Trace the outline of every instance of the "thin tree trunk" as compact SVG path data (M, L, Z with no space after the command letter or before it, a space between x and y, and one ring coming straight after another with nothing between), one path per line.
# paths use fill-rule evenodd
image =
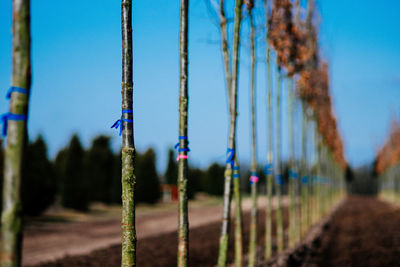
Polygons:
M288 187L290 203L289 212L289 248L293 247L295 243L296 233L296 224L295 217L296 219L295 207L296 203L295 194L295 188L296 176L294 168L294 145L293 122L293 109L292 111L293 105L293 95L292 88L293 78L288 77L287 81L288 101L288 128L289 150L289 189Z
M283 180L281 172L281 70L278 65L277 74L277 80L276 111L276 154L276 180L275 184L277 197L278 201L278 204L276 212L277 234L277 242L278 252L282 252L284 248L284 234L282 212L282 190Z
M301 181L301 166L302 162L300 157L297 161L297 171L298 179L297 177L295 188L296 186L296 223L297 233L296 240L298 243L301 239L302 220L301 219L302 206L301 197L301 190L302 186ZM298 111L300 110L301 110L301 105L302 105L301 101L297 101L295 107L296 111L296 115L299 112L300 115L302 113ZM299 128L295 130L295 134L299 129L300 139L297 139L299 142L300 140L299 149L301 149L301 129L301 125L300 125L296 123L295 125ZM300 118L298 117L297 116L296 120Z
M295 189L294 191L295 199L295 212L296 216L295 231L295 239L298 243L301 239L301 198L300 193L301 183L301 179L299 169L299 163L295 158L296 166L297 178L295 181L294 185ZM300 0L296 0L295 5L295 10L296 10L294 22L297 27L300 27L300 10L301 12ZM293 91L294 97L293 95L294 102L293 100L293 105L295 112L296 115L298 111L298 105L295 104L300 103L300 101L295 101L297 100L295 94L295 88ZM294 141L294 146L293 150L295 154L296 152L296 141ZM293 129L293 133L297 133L297 128ZM298 124L294 123L293 125L294 127ZM296 139L293 135L294 140L299 140L297 139Z
M233 171L233 184L234 190L235 210L234 208L235 214L234 213L235 229L235 265L237 267L242 266L243 260L243 232L242 209L241 201L240 182L240 173L238 163L235 159L235 165ZM236 157L239 155L236 151Z
M321 152L322 144L321 137L318 132L317 128L316 127L316 132L315 137L316 135L317 154L317 180L318 178L317 185L317 213L318 219L322 217L322 206L321 201L322 203L321 187L321 183L320 179L321 175Z
M251 166L250 170L251 196L252 203L250 223L249 255L248 262L248 266L256 266L257 246L257 218L258 214L257 199L257 189L258 179L257 168L258 170L257 161L257 151L256 128L256 97L255 92L256 70L256 39L254 20L253 13L253 9L249 10L250 28L251 64L251 82L250 86L251 94L251 131L252 151Z
M239 166L236 160L233 172L233 182L234 192L233 192L235 203L234 215L235 233L235 262L236 266L241 266L243 261L243 234L242 227L243 229L242 214L241 198L240 185L240 181ZM228 100L228 105L230 105L231 101L232 73L231 74L230 57L227 30L227 22L225 14L225 5L224 0L221 0L219 9L220 25L221 41L221 45L224 62L224 67L226 83ZM237 158L237 152L236 155Z
M227 257L229 238L229 228L231 193L232 170L236 157L235 153L236 145L236 136L237 102L237 93L239 69L239 55L241 18L243 0L236 0L235 10L234 29L232 60L232 83L230 97L230 122L228 144L228 157L225 174L224 199L223 210L222 227L221 231L218 261L218 266L226 266L227 262Z
M132 36L132 0L121 0L121 19L122 41L122 81L121 85L122 103L122 156L122 253L121 266L125 267L130 266L136 266L136 244L135 213L135 205L134 196L136 180L135 173L135 151L133 125L133 59Z
M301 233L302 237L303 237L307 229L307 213L308 215L307 206L307 202L308 188L307 183L308 185L307 166L307 124L308 126L307 119L305 103L303 103L302 112L302 127L301 148L302 146L301 152L302 150L301 157L301 174L302 178L301 185L301 191L302 199L301 204L302 208L301 217L301 227L302 225Z
M271 51L270 47L268 43L268 28L267 27L266 39L266 53L267 75L267 102L268 124L268 147L267 164L265 169L267 190L267 198L265 226L265 248L264 255L265 259L269 259L272 254L272 198L273 176L272 167L273 169L273 124L272 101L272 88L271 65ZM268 25L268 1L264 1L264 5L266 22L266 28Z
M228 106L230 102L230 93L232 82L232 76L230 64L230 57L228 40L227 27L227 20L225 14L225 4L224 0L220 0L220 10L219 8L220 22L220 23L221 45L224 63L224 68L226 84L228 100Z
M7 135L7 140L5 148L3 188L3 205L1 221L1 233L2 237L1 250L1 266L21 266L22 233L21 200L21 181L27 135L27 118L29 103L29 94L31 83L31 67L30 21L30 0L13 0L13 20L12 31L13 35L12 48L12 86L22 88L22 92L15 92L11 94L9 110L4 127L8 124Z
M189 3L188 0L181 0L180 15L180 79L179 102L179 130L180 142L179 146L178 181L178 197L179 201L178 206L178 266L182 267L188 265L188 242L189 238L188 207L187 185L188 183L188 163L187 159L188 147L188 69L188 7Z

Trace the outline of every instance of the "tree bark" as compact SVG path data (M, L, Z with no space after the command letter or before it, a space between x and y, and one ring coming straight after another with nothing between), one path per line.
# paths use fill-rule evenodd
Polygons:
M231 99L230 94L232 82L232 76L230 62L229 44L228 41L227 24L227 20L225 14L225 4L224 0L221 0L219 9L220 21L221 46L223 57L224 64L224 68L226 84L228 100L228 105L229 107L230 97Z
M242 266L243 262L243 232L242 209L241 201L240 182L240 173L239 166L237 160L235 160L235 164L233 172L233 186L234 190L235 212L234 216L235 228L235 248L234 252L235 256L235 266L238 267ZM238 155L236 151L236 157Z
M178 266L183 267L188 265L188 250L189 233L188 210L188 198L187 194L188 176L188 163L187 159L188 147L188 78L188 10L189 0L181 0L180 15L180 79L179 102L179 136L184 137L179 139L178 188Z
M258 170L257 161L257 151L256 128L256 97L255 92L256 70L256 38L253 11L253 9L249 10L250 28L250 36L251 58L251 74L250 72L251 80L250 88L251 108L251 131L252 153L250 173L251 191L251 197L252 203L250 223L249 255L248 262L248 266L251 267L256 265L257 239L257 218L258 214L257 199L257 185L258 181L257 168Z
M132 266L136 266L136 244L135 213L135 203L134 198L136 181L135 170L135 154L136 154L134 142L133 119L133 59L132 36L132 0L121 0L121 20L122 42L122 81L121 85L122 105L122 150L122 235L122 253L121 266L125 267Z
M289 248L293 247L295 243L296 233L296 224L295 220L296 216L295 209L295 185L296 177L294 167L294 146L293 123L293 95L292 88L293 78L288 77L287 81L288 89L287 87L288 95L288 128L289 150L289 191L289 198L290 202L289 211Z
M242 214L241 200L240 183L240 176L238 168L239 168L237 161L235 163L235 168L238 170L233 170L233 176L235 176L235 179L233 179L233 186L234 190L233 195L235 202L234 216L235 232L235 262L236 266L242 266L243 250L243 234L242 227L243 229ZM230 65L231 63L229 48L227 29L227 20L225 14L225 4L224 0L221 0L219 9L220 25L221 41L221 45L224 63L224 67L226 83L228 100L228 106L230 106L231 100L232 74ZM236 155L237 158L237 152Z
M276 118L276 180L275 184L277 197L278 201L278 204L276 212L277 232L277 242L278 252L282 252L284 248L284 234L282 212L282 185L283 181L281 169L281 70L278 64L277 75L277 84L276 107L277 111Z
M308 192L308 187L307 164L307 135L308 125L306 111L305 103L303 103L302 110L302 123L301 146L301 181L301 196L302 194L301 208L302 212L301 213L302 218L301 219L301 228L302 226L301 232L302 238L305 234L308 226L307 224L308 204L307 206Z
M267 198L265 226L265 248L264 255L265 259L269 259L272 254L272 198L273 176L273 123L272 100L272 88L271 65L271 51L270 47L268 43L268 1L264 0L264 7L266 23L266 53L267 75L267 102L268 124L268 134L267 132L268 140L268 147L267 164L265 169L267 190Z
M227 257L229 237L229 232L230 206L232 191L231 193L232 175L232 168L236 159L235 148L236 150L236 136L237 102L237 93L239 68L239 50L240 42L241 16L243 0L236 0L235 10L234 29L233 47L232 56L232 83L230 97L230 120L228 144L229 152L225 174L224 198L223 211L222 226L220 238L220 243L218 261L218 266L226 266L227 262Z
M25 146L27 138L27 118L29 103L29 94L31 83L31 57L30 22L30 0L13 0L12 51L12 76L11 81L13 86L26 89L26 93L21 93L15 92L11 94L9 113L24 118L23 120L14 120L10 117L8 121L7 138L5 149L3 192L3 206L1 220L1 233L2 237L1 250L1 266L5 267L12 266L21 266L22 233L21 200L21 180L25 151Z

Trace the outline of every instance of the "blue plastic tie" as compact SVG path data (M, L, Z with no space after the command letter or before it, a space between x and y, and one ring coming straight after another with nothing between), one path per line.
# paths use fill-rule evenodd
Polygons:
M293 170L289 170L289 177L293 179L297 179L298 178L298 174L294 171Z
M276 181L278 185L283 185L283 180L282 175L278 174L276 176Z
M122 134L123 128L123 123L124 121L129 123L133 123L133 120L129 119L123 119L123 115L121 115L121 118L114 123L111 127L111 128L115 128L116 129L120 128L120 131L119 136L123 135ZM134 112L131 110L122 110L122 114L126 114L127 113L131 114Z
M239 166L234 166L233 169L235 171L239 171L240 170Z
M12 113L8 112L10 113L3 114L1 118L1 120L3 124L3 131L2 133L4 137L7 135L8 123L9 120L16 121L26 121L27 117L25 114L16 114Z
M238 173L234 173L233 176L233 178L237 179L235 178L240 178L240 174Z
M272 169L273 165L271 164L267 164L264 168L264 174L268 175L272 175L273 174Z
M30 92L26 89L21 87L11 86L8 91L6 97L6 99L11 99L11 96L13 92L17 92L23 94L27 94Z
M190 148L179 148L180 144L180 142L179 142L173 147L176 149L178 149L178 152L190 152ZM179 136L178 139L181 140L188 140L188 137L186 136ZM187 141L187 144L189 144L189 141Z
M226 162L227 164L230 163L231 165L232 170L234 167L234 160L235 150L230 148L228 148L227 151L227 158Z
M307 184L308 182L309 177L307 176L303 176L301 180L302 184Z

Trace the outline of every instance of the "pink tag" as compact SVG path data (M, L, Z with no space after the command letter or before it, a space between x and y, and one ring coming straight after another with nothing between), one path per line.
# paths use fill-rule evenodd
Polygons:
M252 183L257 183L259 181L259 177L257 176L252 176L251 175L250 180Z
M188 159L188 156L186 155L178 155L177 159L175 160L179 161L181 159Z

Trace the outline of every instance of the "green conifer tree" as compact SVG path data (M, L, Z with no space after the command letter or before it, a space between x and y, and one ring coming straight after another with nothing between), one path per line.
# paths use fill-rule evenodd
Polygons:
M27 151L26 166L23 173L22 182L22 193L23 213L26 215L39 215L54 202L57 189L56 179L55 178L53 165L49 160L47 154L47 146L42 136L40 136L32 143L28 144Z
M121 151L118 152L120 153L114 154L113 159L113 174L111 188L110 187L111 193L110 192L111 199L111 203L120 204L122 203L122 197L121 199L122 194L121 175L122 160L121 155Z
M85 152L77 135L74 135L71 140L65 156L65 161L61 170L62 174L62 179L61 195L62 205L65 207L83 211L87 211L89 206L89 180L85 176L84 164L84 160Z
M91 148L87 151L85 159L85 179L88 179L90 183L90 201L97 201L105 203L111 203L111 191L113 179L114 172L113 167L114 160L114 156L111 150L110 143L110 138L106 136L97 136L92 142Z
M150 148L142 155L137 155L136 163L137 168L136 175L137 182L136 186L137 190L136 195L136 202L143 202L152 204L158 201L161 195L160 192L160 186L159 179L156 168L156 156L154 150Z
M167 168L165 174L165 180L166 184L176 185L177 183L178 168L174 151L171 147L168 151L168 157Z

